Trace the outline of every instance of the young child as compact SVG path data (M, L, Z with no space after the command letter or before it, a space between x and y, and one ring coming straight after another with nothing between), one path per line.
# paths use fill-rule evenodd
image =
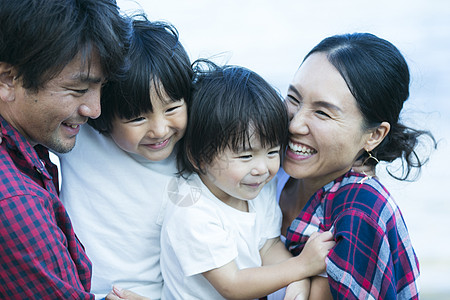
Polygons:
M208 68L203 71L201 63L197 64L197 70L183 150L179 152L179 161L183 178L179 178L177 189L168 191L169 202L161 234L161 268L164 279L163 299L245 299L262 297L294 282L319 273L325 269L325 258L333 243L329 232L310 240L300 256L293 259L280 240L281 212L276 202L274 177L280 165L280 150L288 135L288 119L285 107L276 91L258 75L242 67L228 66L220 67L204 61ZM309 283L303 296L309 295Z
M78 136L80 140L71 152L60 156L62 176L61 198L69 213L76 232L93 264L92 292L101 297L107 294L114 284L154 299L160 299L163 282L159 266L161 222L164 214L163 195L164 187L177 172L175 155L177 144L184 135L187 119L187 105L190 100L192 73L189 57L180 43L175 28L165 23L151 22L141 15L133 18L134 29L129 57L131 67L123 81L106 83L102 96L102 112L100 118L88 121L91 126L83 126Z

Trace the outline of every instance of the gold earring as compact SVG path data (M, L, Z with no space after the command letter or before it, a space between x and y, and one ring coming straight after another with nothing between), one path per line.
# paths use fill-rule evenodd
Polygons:
M371 159L375 160L378 165L379 161L376 157L373 156L371 152L366 149L364 149L368 155L368 157L363 161L362 166L363 168L367 162ZM363 169L362 173L366 176L357 183L361 184L365 182L367 180L372 178L374 176L366 174L366 173Z

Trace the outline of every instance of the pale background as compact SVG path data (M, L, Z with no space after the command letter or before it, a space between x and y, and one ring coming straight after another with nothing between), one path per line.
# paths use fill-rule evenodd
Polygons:
M438 150L433 152L429 164L425 167L419 180L412 183L404 183L391 180L381 168L377 170L382 182L388 187L402 209L415 248L421 264L421 299L450 299L450 237L448 226L450 218L450 196L446 189L450 184L447 172L449 168L450 86L450 2L446 0L415 0L403 1L391 0L365 1L361 0L271 1L180 0L118 0L118 5L127 13L142 7L151 20L167 20L177 27L182 42L192 59L222 54L220 61L245 66L257 72L284 94L291 79L305 54L324 37L339 33L365 31L373 33L394 43L406 57L412 73L411 96L402 119L409 124L419 128L431 130L440 142Z

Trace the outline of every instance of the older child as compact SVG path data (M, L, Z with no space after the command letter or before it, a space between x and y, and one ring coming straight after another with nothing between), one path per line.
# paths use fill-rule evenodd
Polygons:
M129 58L131 67L124 81L107 83L102 93L102 112L100 117L89 122L91 126L83 126L78 138L82 140L71 152L60 156L63 178L61 192L61 198L69 213L76 231L93 263L92 291L98 296L105 296L115 284L154 299L160 299L163 282L159 265L161 224L164 213L163 196L164 187L177 172L175 156L176 148L185 131L192 76L192 71L189 58L179 41L176 29L167 24L148 21L145 16L134 17L133 26L134 30Z
M179 155L181 173L188 178L180 178L176 189L168 191L170 200L161 235L161 268L165 282L162 296L168 299L221 299L225 298L242 299L262 297L291 283L319 273L325 269L324 258L335 242L329 241L331 234L327 233L312 239L299 257L293 259L280 240L281 212L276 202L274 177L280 165L280 150L288 135L288 117L283 103L273 88L258 75L244 68L230 66L220 67L208 62L209 69L205 71L199 66L193 93L191 111L183 149ZM309 283L304 292L308 295Z

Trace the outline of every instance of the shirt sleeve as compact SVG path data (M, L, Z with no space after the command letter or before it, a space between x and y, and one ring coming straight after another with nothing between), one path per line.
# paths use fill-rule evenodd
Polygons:
M41 199L27 195L22 195L0 200L0 213L1 217L0 228L0 262L2 270L0 274L0 292L1 298L42 299L94 299L94 295L88 293L83 286L80 279L84 274L78 272L74 260L68 250L68 244L74 241L68 241L64 232L68 228L61 228L56 224L55 217L50 214L53 208L45 207L47 204Z
M327 259L327 270L331 291L334 299L397 299L396 277L392 253L395 249L396 245L390 244L386 234L373 219L360 211L354 210L348 210L340 215L336 220L335 225L335 237L337 244L331 251Z
M237 233L226 229L231 227L225 225L226 219L220 215L221 211L197 202L195 205L187 207L179 207L173 206L174 210L170 212L172 214L170 218L165 220L166 224L166 233L170 244L181 266L185 276L190 276L202 273L222 266L234 260L238 255L237 247L235 241L237 237Z
M275 238L280 236L281 231L282 213L280 208L276 199L276 179L271 180L263 189L260 194L262 207L260 209L262 214L260 220L264 226L262 226L263 230L260 241L259 246L260 250L264 246L265 242L269 239ZM258 199L255 199L255 206Z

